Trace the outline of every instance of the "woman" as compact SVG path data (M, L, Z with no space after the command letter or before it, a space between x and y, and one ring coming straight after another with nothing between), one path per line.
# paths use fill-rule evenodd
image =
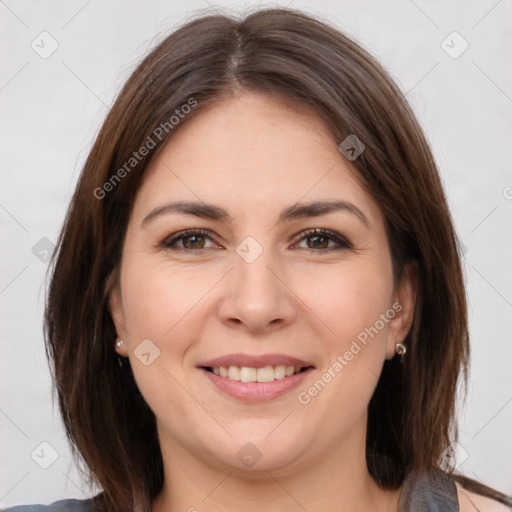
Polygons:
M454 405L459 376L466 381L469 352L466 303L456 237L436 166L424 136L400 91L376 61L344 34L296 10L259 10L240 21L219 15L200 17L174 32L149 54L131 76L108 115L84 167L58 243L45 315L47 349L64 422L74 454L84 463L89 479L104 490L91 500L63 500L41 510L169 511L196 510L471 511L509 510L511 498L452 471L453 442L457 439Z

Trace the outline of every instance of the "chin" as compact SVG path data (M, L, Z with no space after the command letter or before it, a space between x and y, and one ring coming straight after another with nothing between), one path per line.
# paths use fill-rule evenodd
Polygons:
M268 473L284 469L294 464L300 456L298 447L304 447L304 440L299 438L295 439L284 432L281 436L269 433L273 429L269 429L259 437L252 434L245 436L237 436L232 440L227 441L227 445L223 451L210 452L213 458L222 464L229 471L246 474L255 477L260 473L268 478ZM276 428L274 423L272 428ZM270 438L275 435L274 439Z

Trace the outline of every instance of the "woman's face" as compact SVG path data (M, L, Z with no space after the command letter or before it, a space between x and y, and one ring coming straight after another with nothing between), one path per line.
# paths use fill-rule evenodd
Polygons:
M394 288L390 250L380 209L353 177L351 166L318 118L266 95L247 92L203 111L179 128L151 166L136 197L125 239L118 283L110 293L110 307L118 335L125 343L117 352L128 357L139 389L156 417L162 452L177 463L184 457L226 469L246 471L271 470L284 472L302 469L343 447L364 445L367 406L376 385L385 359L394 357L396 343L403 340L410 327L415 290L407 278ZM337 208L304 206L316 203L339 203ZM188 203L180 211L169 206L178 202Z

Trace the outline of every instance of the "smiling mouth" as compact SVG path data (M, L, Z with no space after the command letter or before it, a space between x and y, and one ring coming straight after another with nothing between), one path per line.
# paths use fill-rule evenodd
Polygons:
M232 381L251 382L267 383L276 380L281 380L306 371L314 366L297 366L285 365L267 366L258 368L250 367L232 366L208 367L200 367L209 372Z

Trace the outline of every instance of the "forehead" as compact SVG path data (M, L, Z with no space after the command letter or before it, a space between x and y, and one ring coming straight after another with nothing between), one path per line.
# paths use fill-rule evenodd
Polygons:
M149 168L137 195L134 213L139 219L148 209L173 200L189 200L220 204L239 216L261 214L301 201L344 199L362 205L370 218L379 216L379 209L355 178L355 170L339 151L337 142L322 121L310 108L285 102L274 96L250 92L210 105L180 126Z

